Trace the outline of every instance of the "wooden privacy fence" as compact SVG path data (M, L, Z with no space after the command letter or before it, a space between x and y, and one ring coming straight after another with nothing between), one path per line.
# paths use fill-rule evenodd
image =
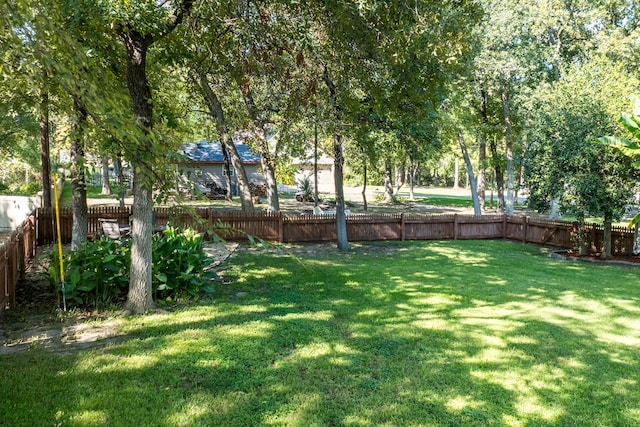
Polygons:
M0 243L0 315L4 310L15 306L16 302L16 286L18 281L25 270L27 265L35 255L36 247L36 222L34 216L30 216L7 238Z
M490 215L478 217L467 215L374 214L351 214L346 219L347 233L349 241L400 240L507 239L567 249L575 246L573 239L577 226L570 222L545 220L522 216ZM170 224L180 227L190 226L211 238L214 233L227 240L246 239L247 234L264 240L284 243L336 241L335 215L290 215L281 213L229 211L223 211L210 208L185 209L181 208L156 208L154 212L155 226ZM88 212L88 235L92 236L99 228L98 218L113 218L124 224L129 224L131 213L130 208L104 207L91 207ZM51 209L38 209L36 215L38 236L37 241L39 245L54 242L54 217ZM634 237L632 232L623 227L614 227L612 231L612 253L617 254L628 254L633 251ZM601 251L604 232L603 227L595 224L587 224L585 229L587 241L593 251ZM65 208L60 212L62 241L67 244L71 239L72 217L71 209Z
M575 247L573 239L577 230L575 223L543 220L522 216L491 215L487 216L396 214L353 214L346 218L347 232L349 241L409 240L506 239L567 249ZM280 213L229 211L221 211L210 208L183 209L179 208L158 208L154 210L155 226L171 224L181 227L191 226L211 239L214 233L227 240L245 239L249 235L269 241L292 243L298 242L336 241L335 217L331 215L288 215ZM55 242L55 217L52 209L39 208L6 239L0 242L0 315L5 309L16 306L16 285L30 260L35 256L36 246ZM103 207L93 207L88 210L88 236L93 237L100 228L98 218L112 218L123 224L129 224L131 215L131 208ZM631 254L634 248L634 233L623 227L613 227L612 232L612 253L617 254ZM588 223L584 230L587 245L595 252L601 251L604 232L602 226ZM61 238L63 244L71 241L73 214L69 207L60 211Z

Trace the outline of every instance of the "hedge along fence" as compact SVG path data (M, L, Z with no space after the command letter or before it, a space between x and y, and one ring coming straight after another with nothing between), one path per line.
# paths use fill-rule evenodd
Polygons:
M354 241L397 240L507 239L567 249L575 247L573 237L577 229L576 223L562 221L552 221L522 216L490 215L477 217L469 215L372 214L351 214L346 219L348 240ZM162 226L169 223L179 227L192 227L212 239L213 231L225 240L237 240L246 239L246 234L268 241L286 243L336 241L335 215L289 215L281 213L259 212L225 211L208 208L185 209L175 208L155 208L154 213L155 226ZM130 207L93 207L88 210L88 235L93 236L99 228L98 218L113 218L124 224L128 224L131 216ZM54 242L54 217L52 209L37 209L36 217L39 245ZM634 246L634 233L623 227L613 227L612 232L612 253L617 254L631 254ZM585 228L587 240L593 252L601 251L604 233L603 226L588 223ZM71 242L72 214L70 207L60 211L62 242Z
M16 303L16 285L25 271L29 263L36 253L36 222L34 216L29 216L17 229L11 233L9 237L0 242L0 315L6 309L14 307Z

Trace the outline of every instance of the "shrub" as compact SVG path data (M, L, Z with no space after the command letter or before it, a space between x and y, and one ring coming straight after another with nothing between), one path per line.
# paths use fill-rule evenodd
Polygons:
M378 202L379 203L385 202L386 196L384 193L378 193L374 194L374 201ZM402 199L395 195L393 195L391 199L390 205L391 204L399 204L404 203Z
M29 183L24 183L19 186L18 187L15 192L16 194L28 196L35 196L41 189L41 183L39 182L34 181Z
M69 304L85 307L101 307L116 302L120 302L128 290L130 258L130 246L103 236L100 240L86 241L78 250L64 255L65 278L64 285L64 295ZM152 248L153 258L153 292L154 298L169 302L178 298L197 298L202 291L212 292L213 288L206 282L216 274L205 270L212 260L203 252L203 236L190 228L182 231L169 226L162 235L154 235ZM60 277L59 256L57 251L51 251L50 256L49 279L58 291L62 291Z
M153 269L154 297L158 300L173 300L179 297L197 298L201 291L212 292L213 288L205 284L205 280L213 278L215 273L205 271L212 261L203 251L203 235L190 228L182 231L170 226L165 229L163 233L154 235L153 242Z
M130 260L130 249L119 242L103 236L102 239L84 242L77 251L67 253L63 258L65 274L64 289L64 295L68 303L87 307L91 306L98 307L117 301L127 292ZM59 256L56 251L52 251L50 257L49 278L59 291L62 291L60 276Z

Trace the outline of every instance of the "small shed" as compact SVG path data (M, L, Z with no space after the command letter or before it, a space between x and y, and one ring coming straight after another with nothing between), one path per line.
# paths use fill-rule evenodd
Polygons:
M182 174L188 177L190 181L205 187L210 187L214 182L217 187L226 189L225 168L225 158L220 141L212 141L202 140L197 142L187 143L180 148L185 160L178 165ZM256 184L264 184L265 180L262 172L259 153L254 153L246 143L234 143L246 171L248 182ZM230 163L230 169L232 193L236 195L237 183L237 177L233 167Z

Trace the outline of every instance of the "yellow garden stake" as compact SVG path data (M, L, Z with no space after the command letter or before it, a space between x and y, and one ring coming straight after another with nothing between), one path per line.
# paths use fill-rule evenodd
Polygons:
M58 194L56 178L55 174L53 174L54 198L54 202L56 217L57 239L57 243L59 256L60 274L61 286L63 302L63 309L66 314L67 309L66 307L65 286L64 273L63 256L61 239L60 222L59 211Z

